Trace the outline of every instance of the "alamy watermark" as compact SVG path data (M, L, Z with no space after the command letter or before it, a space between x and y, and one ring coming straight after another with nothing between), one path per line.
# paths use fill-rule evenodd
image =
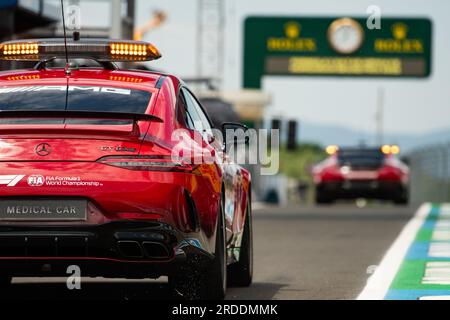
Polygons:
M81 10L80 6L76 5L72 5L68 6L66 11L65 13L66 27L70 30L79 30L81 29L82 19Z
M172 150L172 161L181 161L186 164L191 164L198 165L203 164L226 163L234 163L242 165L258 165L261 175L274 175L278 173L279 169L279 153L280 149L279 136L279 130L255 129L228 129L223 132L221 130L213 129L203 132L179 129L172 132L172 141L175 142L175 146Z
M381 28L381 17L382 13L380 7L376 5L371 5L367 7L366 12L368 16L367 20L366 21L366 25L369 30L380 30Z
M67 269L66 273L69 275L66 281L67 288L70 290L81 290L81 269L79 266L75 265L70 265Z

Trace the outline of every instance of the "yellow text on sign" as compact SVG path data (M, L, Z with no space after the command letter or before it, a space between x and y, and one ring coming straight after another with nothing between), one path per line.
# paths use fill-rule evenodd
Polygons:
M299 38L295 39L285 38L269 38L267 41L267 50L270 52L316 52L317 48L316 40L311 38Z
M289 72L295 74L331 74L344 75L351 74L356 75L360 74L377 75L402 75L402 64L400 59L392 58L326 58L304 57L293 57L289 59Z

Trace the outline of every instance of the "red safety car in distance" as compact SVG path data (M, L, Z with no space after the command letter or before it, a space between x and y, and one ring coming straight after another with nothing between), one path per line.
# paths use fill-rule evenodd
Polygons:
M176 76L144 71L120 70L113 62L149 61L160 57L158 50L151 44L142 42L99 40L71 40L66 44L69 62L66 66L64 41L60 39L10 41L0 45L0 58L6 60L37 61L35 69L0 72L0 280L4 289L14 276L65 276L69 265L79 265L82 276L138 278L156 278L167 275L172 288L186 298L222 299L228 285L247 286L251 284L253 267L251 203L251 181L249 172L227 158L222 142L213 135L209 118L192 92ZM209 163L185 158L193 149L213 158ZM224 129L244 128L238 124L224 124ZM183 139L174 139L173 132L182 132Z
M409 191L409 169L397 156L400 150L398 146L383 145L385 146L375 148L363 147L355 147L349 148L334 146L329 146L326 150L329 156L323 161L315 166L312 171L316 195L316 203L321 204L330 203L339 199L347 199L366 198L390 200L397 204L407 204Z

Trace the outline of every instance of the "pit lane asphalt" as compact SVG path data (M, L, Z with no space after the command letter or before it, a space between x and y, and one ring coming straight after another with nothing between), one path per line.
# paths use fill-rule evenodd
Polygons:
M227 299L354 299L363 288L368 277L367 270L378 264L387 250L415 211L416 207L399 207L387 205L375 205L363 208L358 208L350 203L336 206L310 207L291 206L284 208L270 207L254 210L255 268L254 284L249 288L229 288ZM7 295L8 299L87 299L91 300L114 299L122 300L145 299L170 299L171 295L165 278L157 280L139 280L83 279L81 290L68 291L63 278L14 278L12 286Z

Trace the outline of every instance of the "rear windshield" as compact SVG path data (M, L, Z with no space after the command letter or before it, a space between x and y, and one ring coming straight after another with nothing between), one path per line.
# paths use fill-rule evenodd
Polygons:
M361 167L376 167L381 166L383 162L385 157L383 153L378 149L357 149L355 150L340 150L338 153L338 160L340 165L345 165Z
M66 92L67 86L62 86L44 86L10 87L0 87L0 110L59 110L82 111L115 112L145 113L151 97L151 93L143 90L134 90L114 87L94 86L70 86ZM2 119L1 123L16 123L25 122L42 123L42 121L37 119L29 120L8 120ZM45 120L45 123L57 122L60 120Z

